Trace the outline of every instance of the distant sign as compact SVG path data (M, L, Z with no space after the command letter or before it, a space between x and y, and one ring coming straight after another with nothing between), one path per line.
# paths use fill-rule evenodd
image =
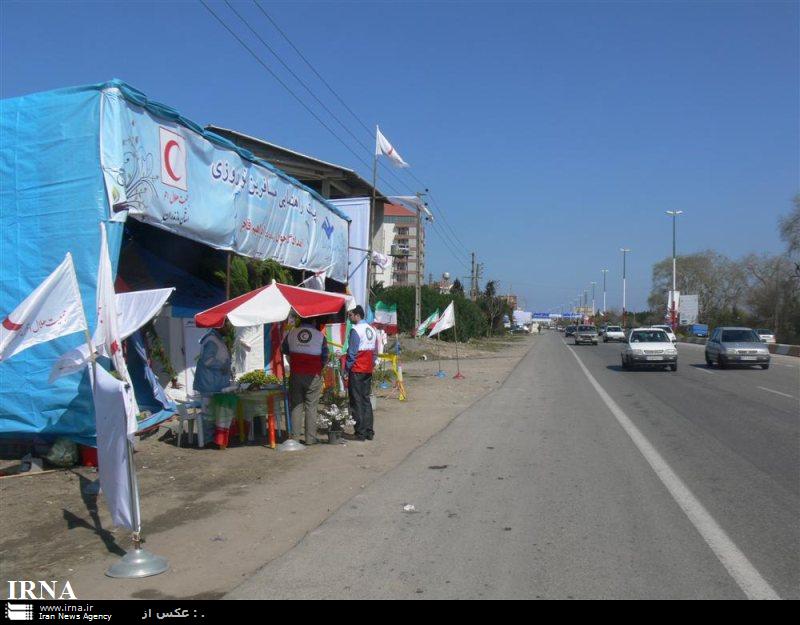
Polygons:
M687 295L685 294L680 296L679 300L679 307L680 325L689 325L697 323L699 318L699 306L698 295Z
M550 314L548 313L533 313L533 319L539 319L546 320L550 319Z

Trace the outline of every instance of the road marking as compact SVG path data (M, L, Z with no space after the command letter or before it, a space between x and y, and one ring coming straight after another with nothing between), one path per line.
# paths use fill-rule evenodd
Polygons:
M714 372L709 370L706 368L698 367L694 367L694 369L699 370L705 373L712 374L714 374Z
M764 387L760 386L758 386L759 389L779 395L785 397L794 399L795 398L791 395L778 391Z
M591 374L573 349L569 349L592 385L677 503L728 572L749 599L781 599L778 595L733 542L696 497L622 410Z

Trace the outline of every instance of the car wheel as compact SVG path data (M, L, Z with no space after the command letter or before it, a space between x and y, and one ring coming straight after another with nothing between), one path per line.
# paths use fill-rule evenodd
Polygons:
M721 356L718 356L717 359L717 363L720 369L725 369L726 367L726 365L724 361Z
M676 372L678 369L678 365L676 364L672 364L674 365L670 365L669 368L672 372Z
M765 370L769 369L769 363L765 364L762 364L761 367L764 371Z
M708 367L713 367L713 359L712 361L706 353L705 359Z
M621 360L622 368L625 370L629 369L629 365L623 355L621 358Z

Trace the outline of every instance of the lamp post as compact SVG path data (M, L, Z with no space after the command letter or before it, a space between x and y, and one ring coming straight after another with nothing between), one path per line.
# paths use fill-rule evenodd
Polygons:
M626 329L626 273L626 256L631 250L628 248L620 248L620 250L623 254L623 289L622 312L622 321L623 329Z
M603 276L603 306L602 313L605 317L606 309L606 280L608 269L601 269Z
M595 288L597 283L593 281L591 282L592 290L592 316L594 319L596 309L595 298Z
M673 211L666 211L666 214L671 216L673 224L672 251L672 292L670 300L671 304L670 309L670 318L671 326L674 332L677 326L676 301L676 232L677 216L684 212L679 210L675 210Z

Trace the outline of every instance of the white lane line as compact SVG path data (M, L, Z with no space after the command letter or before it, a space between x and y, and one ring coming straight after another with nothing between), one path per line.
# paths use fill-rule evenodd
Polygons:
M694 369L701 371L708 374L715 374L714 372L709 370L706 368L698 367L694 367Z
M668 464L591 374L573 349L569 349L592 385L677 503L728 572L749 599L781 599L775 591L754 567L747 558Z
M793 399L795 398L792 395L788 394L761 386L758 386L759 389L779 395L785 397Z

